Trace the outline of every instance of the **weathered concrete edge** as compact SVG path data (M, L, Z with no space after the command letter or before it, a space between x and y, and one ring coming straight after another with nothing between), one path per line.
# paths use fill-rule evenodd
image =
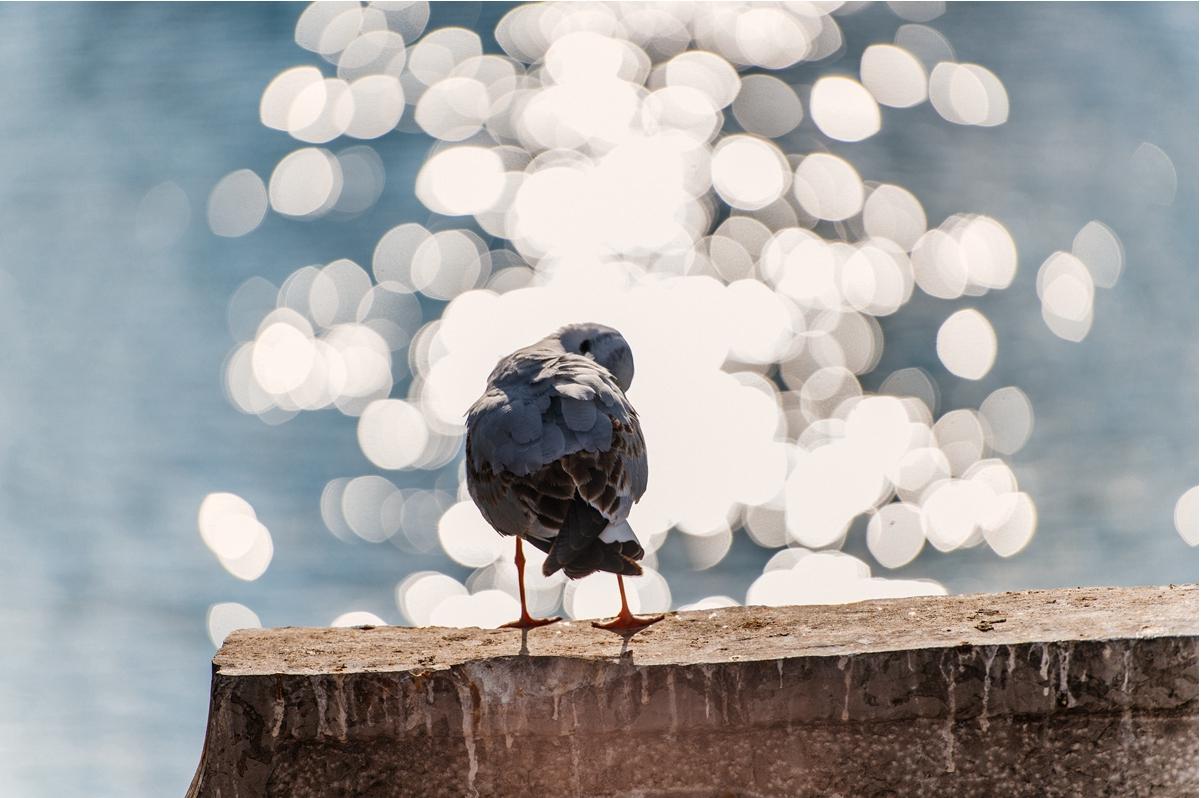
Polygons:
M949 741L962 734L977 735L1003 718L1026 724L1112 717L1115 730L1167 723L1194 730L1197 707L1197 638L1158 637L1145 639L934 648L911 651L712 664L636 666L631 661L550 657L508 657L462 664L439 670L309 675L214 676L211 714L202 760L188 796L214 795L208 784L228 782L233 766L241 783L264 784L273 776L276 757L377 745L385 739L411 747L505 749L515 740L551 742L573 736L583 748L693 735L752 736L773 729L828 728L827 734L852 734L857 727L912 724L911 729L938 727ZM263 795L254 787L234 795Z
M1119 728L1166 723L1194 732L1184 746L1195 754L1197 697L1196 589L1186 588L1168 597L1187 613L1192 634L1165 634L1165 626L1152 624L1143 636L1006 643L935 645L855 654L815 650L812 644L786 657L711 662L640 662L634 657L503 654L426 667L334 673L225 674L215 664L204 754L189 795L209 795L235 761L241 777L254 784L294 747L373 745L384 739L420 746L438 738L454 748L474 739L482 754L495 739L531 738L554 739L611 737L649 740L677 734L760 735L769 728L823 729L845 736L862 724L907 723L946 725L946 735L975 734L1002 716L1027 725L1037 718L1112 717ZM583 729L567 721L585 713L591 722ZM957 597L965 607L981 603L978 597ZM236 728L255 739L230 738ZM1164 588L1138 593L1152 599ZM1056 591L1033 592L1042 598Z
M917 718L947 720L993 715L1041 716L1070 711L1093 714L1139 712L1159 713L1196 712L1198 697L1198 638L1194 636L1158 636L1145 638L935 647L856 654L811 655L727 662L639 665L629 658L506 655L425 669L339 673L227 675L214 672L211 695L229 697L241 692L282 695L294 689L309 693L319 710L315 734L344 738L354 733L348 723L357 716L372 721L368 694L377 689L396 697L396 690L420 692L432 707L430 696L438 692L461 693L465 686L476 701L491 702L490 712L502 713L520 704L522 713L530 713L530 705L579 692L591 692L649 705L651 691L665 687L669 700L677 689L701 694L727 693L754 683L773 684L781 692L811 684L838 684L840 690L811 697L794 707L786 703L767 706L746 721L768 726L778 722L894 722ZM941 676L945 691L933 695L915 690L902 701L883 706L855 697L878 680L902 685L931 667ZM273 726L284 727L292 706L272 702ZM976 696L949 701L950 693L986 685ZM560 712L548 703L546 715L554 722ZM678 732L672 724L661 724L663 732ZM594 727L594 734L618 730ZM441 720L455 720L458 710Z
M427 670L515 653L604 659L632 653L638 665L715 663L803 656L840 656L973 645L1004 645L1071 640L1114 640L1196 635L1198 624L1198 595L1196 585L1162 587L1065 589L876 600L837 605L730 608L669 614L666 620L637 635L627 645L614 635L593 629L587 621L558 624L523 635L513 630L380 627L344 629L288 628L235 631L213 660L224 675L312 674L335 672Z

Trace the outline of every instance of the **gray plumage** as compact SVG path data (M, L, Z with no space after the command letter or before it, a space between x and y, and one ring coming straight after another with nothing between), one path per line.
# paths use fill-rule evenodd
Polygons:
M626 520L632 506L645 492L648 473L645 445L638 417L625 394L633 378L633 358L627 343L617 330L597 324L573 324L502 359L490 375L485 392L467 413L467 475L468 491L488 522L502 535L518 535L549 554L542 570L549 575L560 568L575 579L597 570L633 575L642 572L636 562L644 553Z

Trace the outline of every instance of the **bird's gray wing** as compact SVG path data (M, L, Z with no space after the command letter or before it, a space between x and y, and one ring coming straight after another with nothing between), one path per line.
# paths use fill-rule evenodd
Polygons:
M594 452L583 449L565 456L546 468L565 471L575 491L543 566L543 573L548 575L563 567L571 577L579 577L600 569L634 576L642 572L635 561L643 556L643 550L625 521L633 504L645 489L646 457L645 447L636 416L632 416L631 423L612 421L611 444L606 450ZM615 527L622 529L610 539L605 533Z
M645 492L647 477L646 451L638 416L610 374L590 359L571 354L524 352L498 365L488 390L468 413L467 484L486 518L502 533L527 535L544 540L554 539L564 527L572 502L580 496L603 517L605 523L590 534L599 535L607 525L624 522L633 503Z

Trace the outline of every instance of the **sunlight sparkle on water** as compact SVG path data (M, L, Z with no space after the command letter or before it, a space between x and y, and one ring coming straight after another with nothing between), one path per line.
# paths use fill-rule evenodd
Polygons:
M908 0L904 2L899 2L891 0L886 4L898 17L913 22L926 22L934 20L943 14L946 9L946 4L940 0Z
M462 141L479 132L489 113L489 100L486 86L479 81L463 77L451 77L440 81L423 93L416 106L415 120L424 131L435 138L447 141Z
M804 115L802 103L795 90L778 78L769 75L755 74L742 77L740 90L732 105L732 113L741 126L748 132L771 138L786 135L800 124Z
M770 571L761 576L751 585L746 597L747 605L835 604L901 596L946 595L946 589L936 583L920 580L894 580L872 577L869 566L857 558L838 552L815 552L801 559L791 568Z
M439 604L452 597L468 595L466 587L452 577L432 571L419 571L409 575L397 585L395 593L398 607L411 625L423 626L431 624L430 617Z
M903 187L889 184L882 184L873 189L863 206L863 221L865 232L872 236L879 236L893 241L905 251L912 250L916 241L927 231L927 218L919 200Z
M995 74L980 65L941 62L931 71L929 79L929 96L931 104L944 119L955 124L991 127L1002 124L1008 119L1009 103L1007 92Z
M209 636L214 646L220 647L229 633L239 629L248 629L261 628L262 624L257 614L247 607L241 604L233 602L224 602L211 605L207 612L206 624Z
M438 522L438 536L443 548L451 559L463 565L477 567L487 566L500 557L502 540L482 516L472 501L462 501L447 510Z
M927 97L927 76L921 62L909 52L896 45L870 45L862 55L860 66L860 76L863 84L872 94L880 104L892 107L903 108L911 107L925 101Z
M862 181L854 167L842 158L824 153L815 153L805 157L796 169L794 191L796 198L806 212L817 218L832 221L845 220L858 213L863 206L864 196Z
M180 186L170 180L151 187L139 203L134 216L134 235L139 244L146 249L154 251L167 249L178 241L186 231L191 217L191 206L187 195Z
M336 202L341 192L343 178L339 161L325 149L305 148L295 151L284 158L277 166L270 179L269 194L272 209L281 214L294 217L313 217L329 211Z
M983 537L988 544L999 556L1010 557L1020 552L1031 541L1037 526L1037 511L1033 500L1027 493L1011 491L997 496L992 506L987 509L980 522L983 527Z
M412 47L409 54L407 68L416 79L428 86L432 86L446 77L457 64L482 54L482 44L479 35L472 31L459 27L448 27L431 31Z
M373 613L366 611L350 611L341 614L330 621L329 626L334 627L383 626L387 625L385 621Z
M198 513L198 528L202 539L224 569L239 580L254 581L264 573L272 560L274 549L270 532L257 518L254 510L248 502L233 493L211 493L201 502Z
M720 595L708 596L695 602L680 605L677 610L681 612L692 611L713 610L726 607L739 606L738 602L734 599L728 596Z
M226 237L236 237L248 234L260 225L269 207L267 190L262 180L250 169L241 169L230 173L221 179L210 192L207 209L207 217L210 228L215 234Z
M733 208L756 210L767 206L784 194L791 182L791 176L785 156L771 143L748 136L731 136L722 140L715 149L711 166L714 190Z
M1198 500L1199 490L1197 486L1193 486L1180 496L1174 508L1174 525L1181 538L1190 546L1198 546Z
M996 336L991 324L980 312L974 309L964 309L953 314L945 320L938 330L936 348L939 358L950 372L965 379L978 380L987 374L995 361L997 349Z
M1170 156L1159 146L1150 142L1141 142L1135 149L1129 160L1129 177L1132 189L1136 196L1151 204L1165 207L1174 204L1178 181L1176 168Z
M925 538L921 525L921 512L918 506L902 502L893 502L885 505L870 517L867 532L867 545L873 557L882 565L888 568L898 568L911 562L920 552L925 542Z
M380 226L368 270L349 260L296 265L275 294L269 282L246 282L230 301L229 321L237 343L224 368L229 401L271 424L326 407L357 417L358 446L375 469L438 471L436 487L401 487L377 473L331 478L314 506L335 538L431 553L473 570L464 582L433 570L411 574L396 587L396 603L406 623L495 626L517 616L512 543L497 536L465 494L461 464L463 417L497 358L571 321L591 319L620 328L636 352L638 375L631 390L655 465L649 490L630 518L647 550L647 575L629 581L632 608L646 613L671 608L671 589L655 568L661 544L675 534L692 570L717 567L745 532L760 546L780 550L745 596L754 603L827 602L946 592L931 581L872 578L868 564L837 551L865 515L868 551L883 568L911 564L929 541L937 552L984 544L1004 558L1023 550L1036 530L1037 510L1001 456L1016 454L1033 434L1033 408L1019 387L996 387L978 407L940 407L948 380L986 380L997 358L998 334L979 309L949 308L931 348L949 372L939 382L907 363L881 381L873 374L887 345L880 319L906 313L916 288L938 301L1008 290L1018 273L1018 247L1002 221L964 209L931 229L923 198L865 172L854 148L928 99L939 117L957 125L996 126L1008 120L1009 95L993 71L958 61L946 37L923 24L944 12L942 3L891 4L903 20L894 42L869 45L850 78L839 57L854 8L833 16L826 4L749 5L531 4L508 11L494 33L505 54L488 53L479 34L455 26L425 32L430 7L418 2L308 6L296 26L296 42L328 65L286 68L265 86L259 108L263 124L308 144L426 134L432 145L410 189L435 217ZM248 169L229 173L209 193L208 223L216 234L233 237L254 231L270 208L290 223L356 215L376 206L386 183L383 143L336 150L304 146L281 157L266 184ZM1111 229L1094 220L1039 270L1037 292L1047 324L1059 336L1078 341L1092 322L1094 286L1112 287L1123 267L1122 245ZM583 619L617 612L611 574L571 582L534 574L545 555L529 548L531 606ZM261 553L265 527L236 500L213 499L200 531L223 564ZM1165 152L1147 143L1131 159L1151 202L1175 195L1175 171ZM803 99L825 143L805 140ZM724 606L731 598L712 595L692 607ZM334 623L383 621L351 612ZM831 58L800 73L771 71Z
M810 114L819 130L827 136L838 141L854 142L863 140L877 133L881 126L881 114L876 100L864 86L853 79L842 77L822 77L814 84L810 98Z
M378 543L388 539L399 531L401 520L402 497L394 484L385 478L375 475L367 475L349 479L342 488L341 503L342 517L353 532L367 542Z
M394 399L380 399L370 403L360 416L357 433L360 446L369 460L380 468L389 469L403 469L411 466L420 458L429 437L429 430L419 409L404 400Z
M488 210L499 200L505 187L505 170L500 158L491 150L479 147L458 147L442 151L426 162L417 178L416 191L418 199L433 211L451 216L475 214Z
M373 75L382 75L399 79L405 64L407 55L404 38L399 33L389 30L366 30L347 44L338 57L337 70L338 77L350 81Z
M397 127L405 108L405 100L403 88L399 80L391 75L367 75L350 82L349 89L353 111L345 131L346 135L359 139L373 139L381 137Z
M913 54L921 62L927 73L933 69L939 62L952 62L956 60L954 49L943 34L931 27L920 24L907 24L899 26L893 40L895 44Z
M1022 448L1031 435L1034 421L1032 406L1029 399L1021 389L1015 386L1006 386L990 393L980 405L980 416L987 424L988 445L996 451L1005 454L1014 454Z
M1050 330L1057 336L1071 342L1081 342L1087 335L1092 325L1094 316L1093 309L1095 291L1092 275L1082 261L1074 255L1063 252L1055 252L1044 261L1038 272L1036 284L1036 290L1041 303L1043 318Z
M1076 235L1072 243L1072 254L1086 265L1096 287L1111 288L1116 284L1124 265L1124 251L1120 240L1111 228L1099 221L1094 220L1087 223Z

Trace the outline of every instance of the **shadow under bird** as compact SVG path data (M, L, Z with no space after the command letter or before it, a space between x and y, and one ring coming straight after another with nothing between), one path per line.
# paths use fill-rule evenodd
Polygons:
M548 554L541 569L548 577L561 569L572 580L600 571L616 573L622 608L615 620L594 627L634 632L664 617L638 618L629 611L622 577L642 574L638 561L645 554L627 520L631 507L645 492L648 475L646 448L638 417L626 395L634 376L633 354L619 331L596 323L567 325L546 338L502 358L489 376L486 389L467 414L466 475L469 492L486 520L501 534L515 537L521 617L506 626L527 629L555 622L558 618L535 619L529 615L525 599L523 539Z

